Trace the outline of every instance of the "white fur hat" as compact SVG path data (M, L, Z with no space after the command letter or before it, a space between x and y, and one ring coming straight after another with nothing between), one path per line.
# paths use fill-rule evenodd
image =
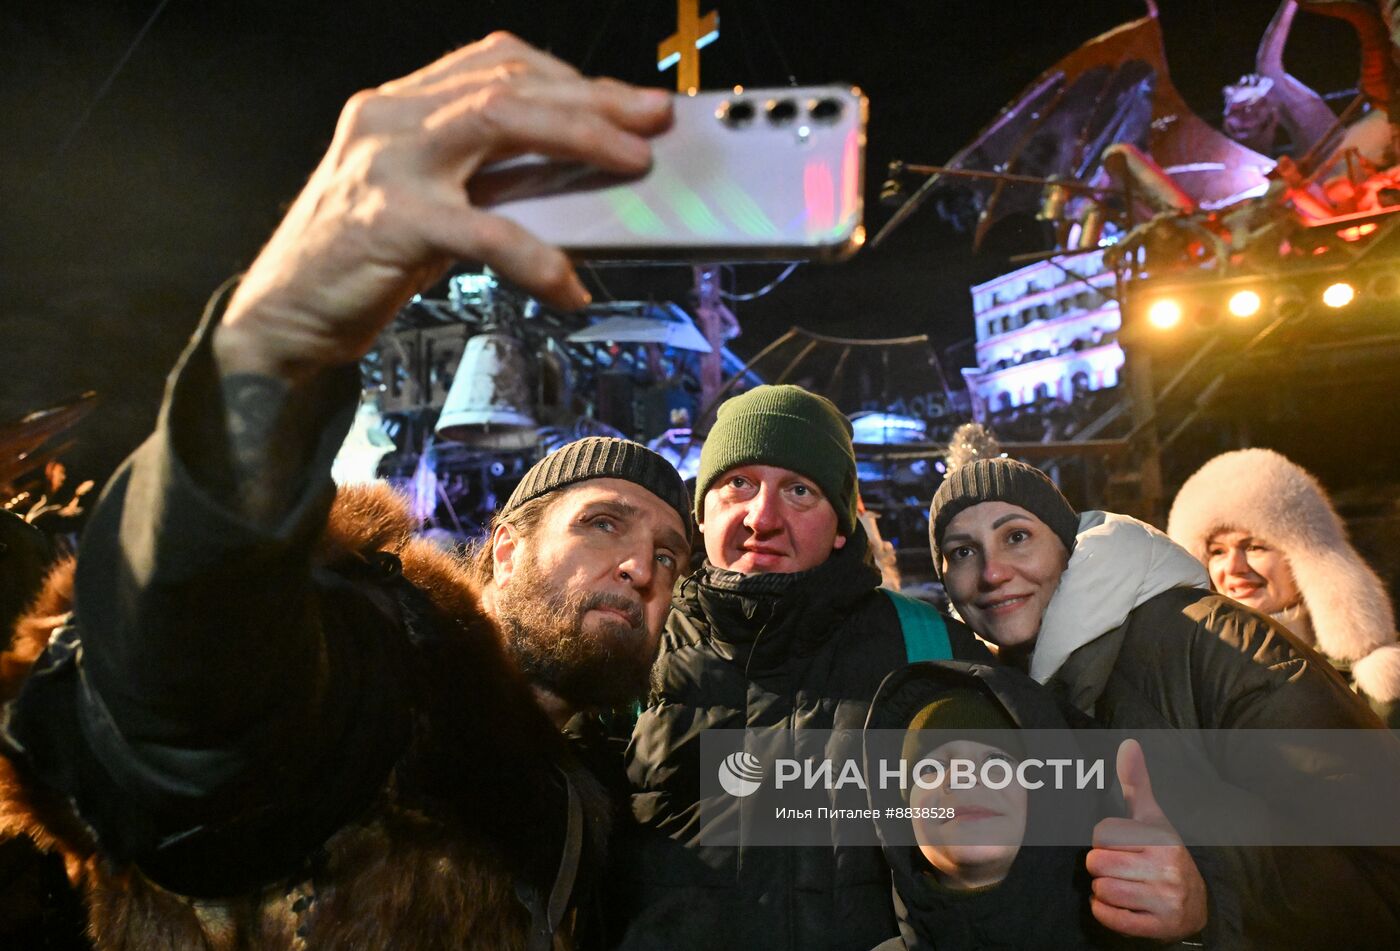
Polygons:
M1173 504L1168 523L1168 535L1205 564L1208 538L1222 530L1255 532L1286 556L1310 615L1318 649L1331 658L1353 662L1352 679L1363 692L1379 700L1400 699L1400 646L1396 646L1395 613L1383 584L1350 544L1343 524L1322 487L1312 475L1282 455L1268 449L1248 449L1224 453L1210 460L1184 483Z

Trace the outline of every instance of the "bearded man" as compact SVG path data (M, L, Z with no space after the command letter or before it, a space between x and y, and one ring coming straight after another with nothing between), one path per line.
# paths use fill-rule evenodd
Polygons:
M588 298L562 252L470 204L465 182L483 162L534 152L636 175L649 163L648 138L669 122L669 95L594 79L502 33L351 99L327 156L233 293L218 295L171 380L156 431L114 476L93 514L75 566L57 574L0 663L0 698L9 701L0 742L0 837L24 835L61 855L88 898L90 935L106 949L551 948L572 935L608 830L605 796L559 732L569 715L640 694L679 568L688 555L689 504L682 480L663 458L627 440L583 439L533 466L500 514L476 567L414 538L404 504L386 492L336 492L329 469L359 401L358 361L405 301L456 256L476 259L558 308L580 307Z
M669 593L690 548L686 520L676 521L689 497L677 472L664 458L632 441L592 436L565 447L534 466L495 517L488 539L469 556L486 610L498 620L510 658L529 683L538 703L560 727L578 711L609 710L644 695L657 651L659 631L669 610ZM641 527L656 535L650 561L640 556L627 565L627 538ZM638 497L637 485L647 489L654 498ZM621 583L609 583L615 573Z

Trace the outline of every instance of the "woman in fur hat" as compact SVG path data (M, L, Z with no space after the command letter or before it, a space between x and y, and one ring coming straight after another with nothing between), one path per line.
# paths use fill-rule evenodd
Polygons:
M1370 703L1382 720L1393 728L1400 727L1400 655L1393 606L1382 583L1348 541L1346 531L1325 490L1312 475L1276 451L1255 448L1224 453L1205 463L1180 489L1169 516L1168 534L1206 566L1213 589L1274 618L1326 657Z

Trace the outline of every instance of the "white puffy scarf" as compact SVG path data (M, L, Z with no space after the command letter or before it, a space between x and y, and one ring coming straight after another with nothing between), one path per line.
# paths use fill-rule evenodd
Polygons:
M1173 588L1188 587L1210 590L1207 575L1200 561L1158 529L1128 516L1098 511L1081 512L1075 548L1044 615L1031 660L1030 673L1037 682L1046 683L1074 651L1123 624L1133 609L1155 596Z

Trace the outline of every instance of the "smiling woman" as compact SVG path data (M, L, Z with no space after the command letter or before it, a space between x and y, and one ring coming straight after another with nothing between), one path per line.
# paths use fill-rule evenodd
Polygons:
M930 514L933 555L955 609L979 635L999 645L999 659L1018 667L1106 727L1205 729L1380 728L1371 712L1315 659L1315 655L1263 614L1210 591L1202 564L1159 531L1137 520L1105 512L1076 513L1045 474L1013 459L979 459L953 470L936 492ZM1089 852L1085 865L1095 881L1091 911L1102 925L1123 935L1179 942L1201 933L1207 946L1305 948L1333 939L1340 927L1357 946L1376 947L1377 936L1400 937L1385 873L1365 859L1336 849L1229 849L1230 855L1200 868L1163 816L1175 844L1135 851L1101 843ZM1219 779L1255 795L1275 822L1300 821L1343 778L1317 764L1297 768L1295 782L1263 784L1264 764L1222 755L1210 764ZM1329 893L1302 906L1277 882L1307 881ZM1103 821L1130 824L1146 821L1134 817Z
M945 564L943 579L948 592L966 622L1009 654L1033 647L1044 615L1070 557L1067 548L1046 523L1026 509L1008 502L994 501L969 507L950 518L940 547Z
M1286 556L1263 538L1244 531L1223 530L1213 534L1207 543L1205 564L1214 589L1263 613L1277 615L1298 605L1302 597Z
M1277 452L1255 448L1226 453L1211 459L1184 483L1171 509L1168 534L1207 566L1214 589L1275 618L1339 669L1392 729L1400 725L1400 655L1392 603L1380 579L1349 542L1345 527L1322 486L1312 475Z

